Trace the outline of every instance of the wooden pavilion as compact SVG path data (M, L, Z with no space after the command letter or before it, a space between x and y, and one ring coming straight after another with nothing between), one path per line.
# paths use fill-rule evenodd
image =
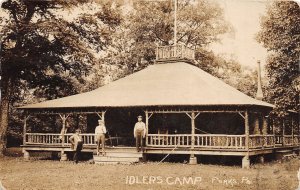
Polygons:
M106 121L106 115L110 110L127 109L138 109L144 112L147 130L146 139L146 146L143 155L154 154L183 154L190 155L190 164L197 163L196 156L209 155L238 156L242 157L242 166L247 169L250 165L250 157L257 155L263 160L265 154L271 154L280 151L299 151L299 121L296 114L291 114L290 121L276 122L267 117L274 106L263 101L252 98L244 94L194 65L194 51L182 45L164 46L157 48L156 63L144 69L99 88L89 92L21 107L26 114L24 122L24 132L23 147L24 157L28 159L30 151L52 151L61 152L61 161L66 159L66 152L71 151L69 141L70 133L27 133L27 119L36 114L58 114L62 120L62 131L65 131L68 116L72 114L85 114L96 115ZM184 123L179 120L161 128L158 122L150 121L156 115L177 115L186 119ZM84 152L94 152L96 145L93 133L83 133L84 145ZM288 135L285 128L285 123L289 123L291 129ZM125 152L131 150L130 147L123 147ZM109 147L110 151L121 147ZM127 130L133 131L133 126Z

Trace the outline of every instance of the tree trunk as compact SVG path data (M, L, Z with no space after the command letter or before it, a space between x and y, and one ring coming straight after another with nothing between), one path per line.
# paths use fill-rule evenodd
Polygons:
M3 76L2 95L0 105L1 105L0 110L0 156L3 156L6 148L7 137L7 133L9 117L10 95L10 91L11 91L10 87L11 87L10 83L10 79L6 80L8 81L3 81L5 80Z

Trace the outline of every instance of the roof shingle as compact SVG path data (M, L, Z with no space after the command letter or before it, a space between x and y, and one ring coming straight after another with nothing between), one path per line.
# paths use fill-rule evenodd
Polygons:
M144 106L180 106L225 105L256 105L269 107L273 107L273 105L263 101L257 100L246 95L215 77L202 70L195 66L182 62L175 63L155 64L121 79L117 80L95 90L89 92L34 104L24 106L20 109L74 108L101 107L121 107Z

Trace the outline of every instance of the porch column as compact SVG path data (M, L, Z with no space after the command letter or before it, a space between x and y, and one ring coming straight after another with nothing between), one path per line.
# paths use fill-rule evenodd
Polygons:
M193 111L191 114L191 148L194 149L195 147L195 114Z
M254 129L253 134L256 135L260 134L260 115L255 114Z
M68 115L67 117L64 113L63 115L60 115L60 116L62 120L62 129L61 133L62 141L62 146L64 146L65 142L65 137L64 139L65 134L66 130L65 132L66 128L66 122Z
M148 134L148 130L149 120L149 116L148 111L145 111L145 118L146 132L146 137Z
M248 152L249 150L249 114L247 110L245 113L245 148Z
M149 127L149 120L153 113L152 112L150 116L149 117L149 113L146 109L145 114L145 120L146 124L145 122L146 126L146 135L145 139L146 143L145 141L147 147L148 145L148 141Z
M298 145L297 143L298 146L300 143L300 121L298 117L297 117L296 121L297 131L297 141ZM300 155L300 150L299 153Z
M268 133L268 119L264 116L263 115L262 126L262 133L263 135L267 135Z
M105 126L105 111L102 111L101 114L102 117L101 118Z
M250 168L250 164L249 149L249 114L247 110L245 112L245 148L247 152L245 156L243 157L242 162L242 168L250 169L248 168Z
M24 160L28 161L30 158L30 156L29 151L28 151L23 148L22 152L23 150L23 156Z
M105 115L106 111L102 111L100 112L96 112L96 113L98 116L103 122L105 125Z
M296 143L297 141L297 146L299 146L300 144L300 122L298 116L296 119L297 133L297 138L296 136L297 140ZM299 150L298 155L300 155L300 151Z
M291 119L291 129L292 141L292 145L294 145L294 120L292 116Z
M23 132L23 145L26 145L26 137L27 125L27 121L30 117L30 115L25 115L24 119ZM24 148L22 149L23 155L24 160L29 160L30 156L29 152Z
M274 118L271 118L272 124L272 133L274 137L274 148L276 147L276 143L277 139L276 141L275 127L275 122Z
M26 137L27 125L27 121L30 117L30 115L24 117L23 133L23 145L26 145Z
M264 147L267 143L268 139L269 138L265 136L268 134L268 124L266 116L265 117L263 113L261 117L262 119L262 128L261 132L263 136L262 141L263 139L263 143L262 147L264 148ZM264 162L264 158L260 158L260 162L262 163ZM262 154L260 157L264 157Z
M191 149L194 150L195 146L195 121L196 117L200 114L198 112L197 116L195 116L195 112L193 110L190 117L191 119ZM197 164L197 159L194 154L191 154L190 157L189 164Z
M282 122L282 144L284 147L285 143L285 136L284 138L285 134L285 119L283 119Z
M64 115L59 114L60 118L61 116L62 122L62 127L61 136L62 144L61 159L59 160L64 161L68 160L67 159L67 156L64 151L65 139L65 134L66 130L65 132L66 125L66 121L68 117L67 115L63 114Z
M149 120L152 116L152 115L155 113L150 111L150 115L149 112L146 110L144 110L145 114L145 122L146 128L145 145L148 146L149 142L148 141L149 127Z

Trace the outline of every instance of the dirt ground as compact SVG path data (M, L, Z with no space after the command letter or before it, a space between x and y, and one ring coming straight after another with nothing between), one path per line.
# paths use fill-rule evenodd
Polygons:
M78 189L82 190L89 189L112 189L116 190L129 189L139 190L174 189L221 189L236 189L240 190L244 189L267 190L295 190L298 186L297 172L300 166L299 158L295 158L291 160L281 163L277 161L270 162L263 164L254 164L250 170L244 169L237 166L203 165L205 164L191 165L180 163L163 163L151 162L132 165L96 165L89 162L82 162L77 165L70 161L63 162L51 160L47 160L33 159L29 161L24 161L21 157L11 156L0 158L0 181L5 188L9 190L18 189Z

